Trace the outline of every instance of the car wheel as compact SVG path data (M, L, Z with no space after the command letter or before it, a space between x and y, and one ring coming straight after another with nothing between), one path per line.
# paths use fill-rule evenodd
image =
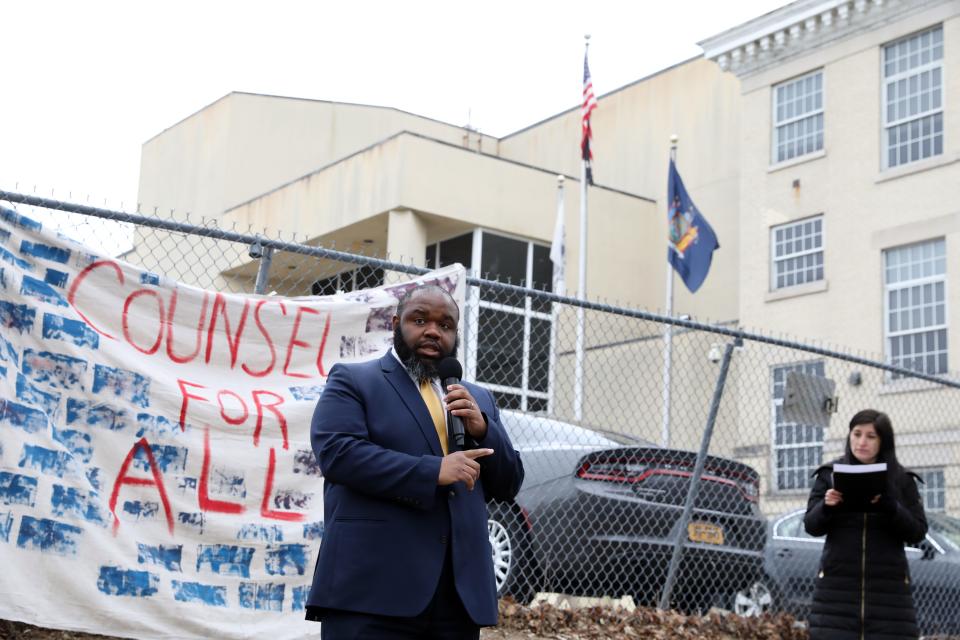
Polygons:
M495 582L498 598L509 595L522 605L531 602L537 591L537 581L535 565L532 558L528 537L520 526L519 517L505 505L490 505L488 520L488 536L492 554Z
M776 600L775 594L769 580L765 576L755 581L745 588L734 593L732 597L731 610L739 616L752 617L775 610Z

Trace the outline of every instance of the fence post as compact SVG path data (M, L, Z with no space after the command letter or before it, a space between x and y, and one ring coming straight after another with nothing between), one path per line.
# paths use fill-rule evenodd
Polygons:
M263 247L258 236L256 241L250 246L248 254L251 258L260 260L255 284L254 293L260 295L264 294L269 280L269 272L272 260L273 251L273 247Z
M737 337L734 341L727 343L723 356L719 373L706 424L682 514L676 530L672 554L666 579L659 603L659 609L664 610L668 609L672 592L683 553L684 542L687 535L687 528L693 507L698 494L702 474L726 380L730 362L734 348L742 345L742 338Z

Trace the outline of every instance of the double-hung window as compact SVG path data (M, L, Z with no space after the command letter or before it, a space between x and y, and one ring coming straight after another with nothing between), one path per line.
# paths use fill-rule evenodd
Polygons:
M917 485L926 511L939 512L945 511L946 505L946 496L944 468L920 468L914 470L924 482Z
M823 232L823 215L777 226L771 228L771 290L778 290L824 279Z
M773 162L777 163L822 150L824 139L823 72L819 70L803 76L784 82L773 87L773 107L774 125L773 148Z
M823 360L799 363L772 368L773 456L774 471L772 481L775 491L809 489L813 482L812 473L822 464L823 452L824 430L823 426L795 423L786 421L783 414L783 400L785 395L787 375L791 372L823 377L825 373Z
M883 83L884 105L883 112L885 147L884 168L891 168L943 153L943 30L941 25L883 46Z
M947 371L947 344L946 259L945 242L943 238L890 249L884 251L885 312L885 330L888 362L893 365L928 374L941 374Z

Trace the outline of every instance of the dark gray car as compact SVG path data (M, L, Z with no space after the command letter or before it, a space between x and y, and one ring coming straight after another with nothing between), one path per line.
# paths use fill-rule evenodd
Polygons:
M489 530L499 592L525 602L540 590L590 596L632 595L639 603L654 604L660 595L696 457L692 452L664 448L649 442L553 420L505 411L502 420L524 462L527 477L515 503L489 503ZM733 593L753 583L761 570L766 524L758 509L759 476L752 467L724 458L709 455L691 521L684 535L686 549L672 605L682 609L702 609L731 599Z

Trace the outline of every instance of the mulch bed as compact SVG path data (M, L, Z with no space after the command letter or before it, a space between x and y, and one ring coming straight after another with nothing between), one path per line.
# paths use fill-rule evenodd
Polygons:
M798 626L791 616L783 614L743 618L727 612L712 612L703 616L689 616L673 611L664 611L648 608L640 608L630 611L621 608L595 607L576 609L560 609L544 603L530 609L504 599L500 604L500 624L498 628L528 633L531 638L561 638L569 640L635 640L641 638L649 639L756 640L807 640L807 630Z
M562 640L635 640L639 639L702 640L807 640L806 630L798 627L792 617L783 615L742 618L729 613L713 612L704 616L687 616L677 612L643 608L628 611L624 609L598 606L575 609L559 608L546 603L527 608L508 599L500 601L500 626L484 631L484 638L510 640L539 639ZM0 619L0 640L106 640L111 637L92 634L49 629Z

